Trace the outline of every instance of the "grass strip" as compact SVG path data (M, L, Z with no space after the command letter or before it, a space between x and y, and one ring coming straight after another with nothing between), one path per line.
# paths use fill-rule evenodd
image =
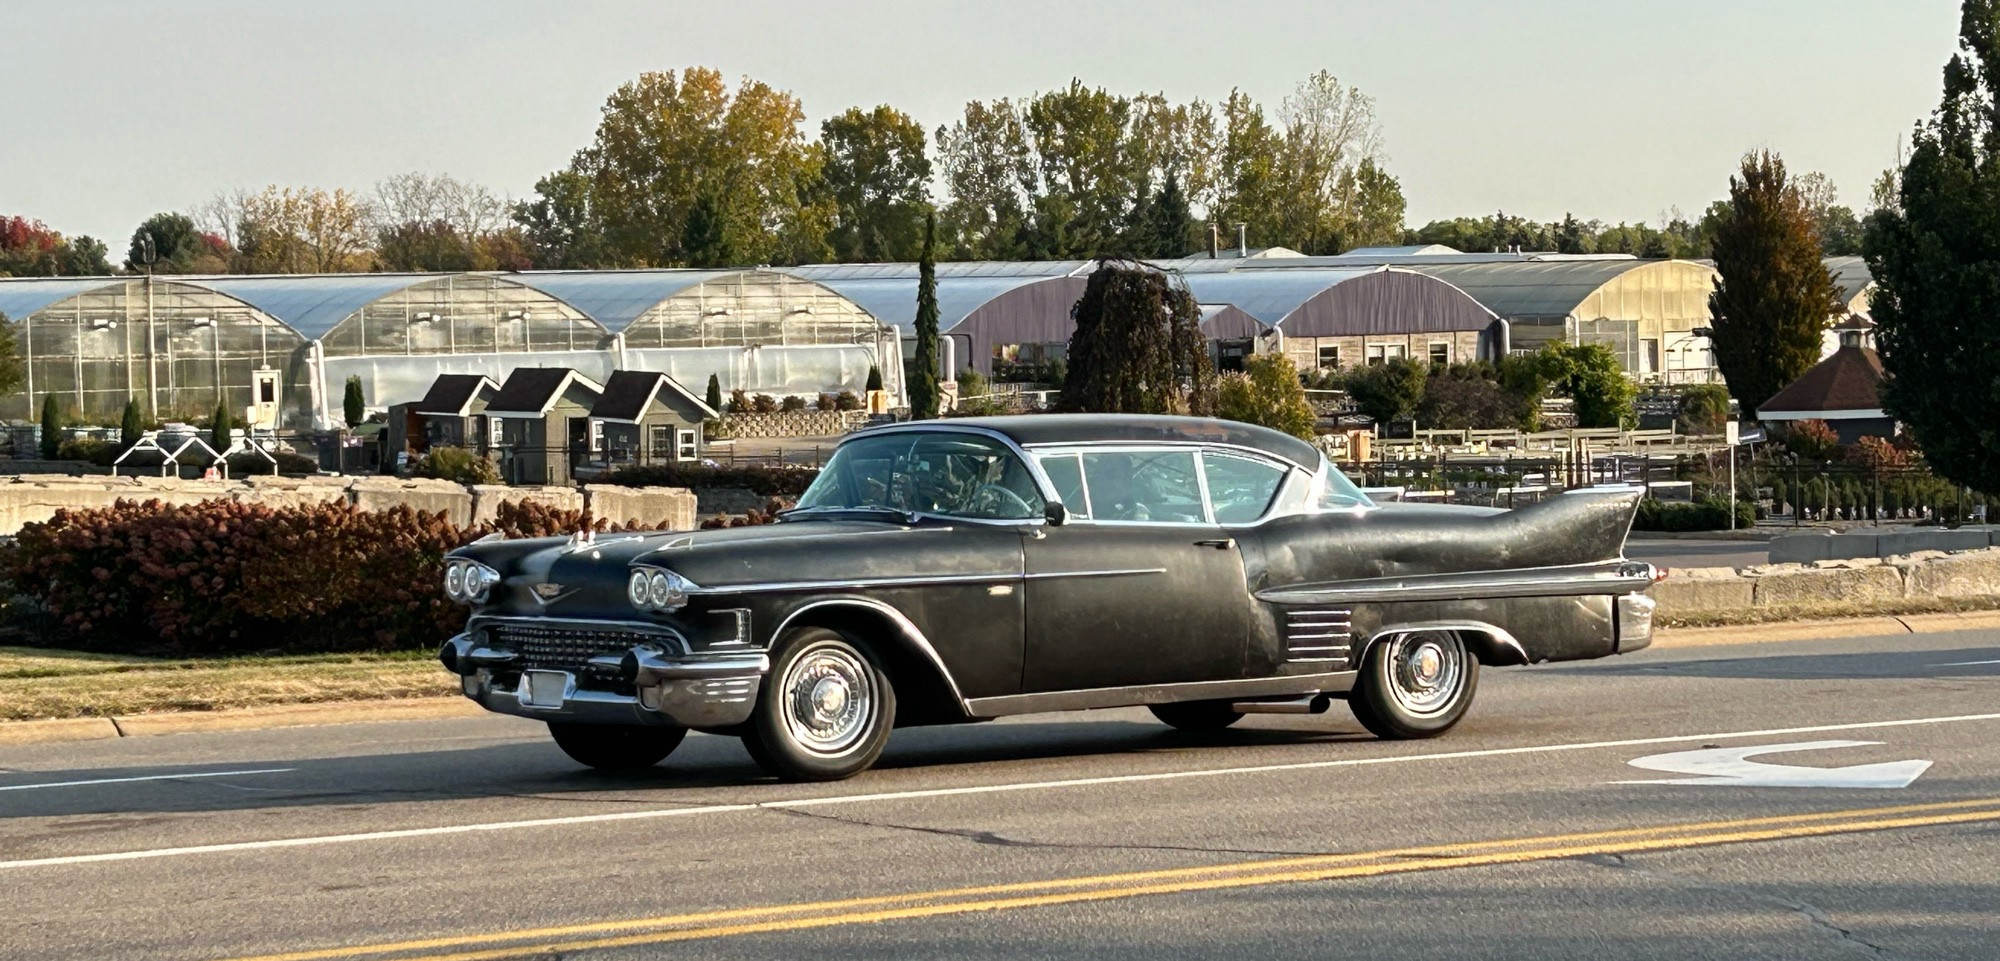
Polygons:
M244 657L210 660L161 660L54 650L0 647L0 721L111 716L168 711L210 711L244 707L448 695L458 691L456 681L426 654L289 656L264 658Z

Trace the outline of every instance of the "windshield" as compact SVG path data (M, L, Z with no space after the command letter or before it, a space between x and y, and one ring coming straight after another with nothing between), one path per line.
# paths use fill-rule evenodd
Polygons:
M898 432L850 441L840 447L797 504L800 511L879 508L963 517L1008 520L1041 519L1046 505L1025 464L1004 444L988 437L960 432Z
M1315 506L1320 511L1333 511L1372 507L1373 503L1343 472L1322 457L1319 472L1322 479L1322 485Z

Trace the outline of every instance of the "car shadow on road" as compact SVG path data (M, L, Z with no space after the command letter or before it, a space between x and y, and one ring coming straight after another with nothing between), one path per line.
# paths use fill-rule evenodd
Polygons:
M736 738L694 735L662 765L636 772L605 773L578 766L547 741L516 741L445 750L302 759L266 759L165 766L104 767L0 773L0 786L80 784L0 792L0 824L12 819L275 810L331 806L367 806L508 799L575 803L514 810L517 817L544 817L614 811L627 806L744 804L824 793L824 787L783 784L757 768ZM939 779L919 776L921 770L949 772L954 781L970 766L1084 757L1115 758L1170 753L1182 758L1213 753L1215 764L1246 763L1243 749L1278 748L1308 743L1370 740L1364 735L1318 723L1282 729L1252 727L1202 734L1180 732L1149 722L1106 720L993 723L898 730L875 770L880 774L854 783L860 793L939 787ZM504 819L510 815L482 806L479 818ZM1122 766L1104 773L1128 773Z

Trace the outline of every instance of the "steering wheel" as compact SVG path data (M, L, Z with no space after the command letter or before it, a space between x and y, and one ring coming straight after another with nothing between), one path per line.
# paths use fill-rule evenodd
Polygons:
M1033 514L1033 507L1014 491L998 483L988 483L976 489L971 499L973 505L980 505L987 496L992 495L993 499L1018 510L1016 516L1025 518Z

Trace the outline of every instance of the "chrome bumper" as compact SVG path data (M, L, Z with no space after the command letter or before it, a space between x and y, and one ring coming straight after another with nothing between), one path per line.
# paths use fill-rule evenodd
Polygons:
M490 711L547 721L627 725L666 725L696 728L721 728L748 721L770 662L764 653L679 656L637 646L615 661L618 674L635 688L636 696L579 687L576 675L560 671L564 688L559 702L531 703L523 697L519 681L512 690L495 683L497 675L516 658L512 652L478 647L468 634L449 640L438 653L441 662L460 677L464 694ZM612 669L611 659L593 659L593 665Z
M1636 651L1650 646L1653 636L1653 620L1657 602L1646 594L1625 594L1616 598L1616 652L1621 654Z

